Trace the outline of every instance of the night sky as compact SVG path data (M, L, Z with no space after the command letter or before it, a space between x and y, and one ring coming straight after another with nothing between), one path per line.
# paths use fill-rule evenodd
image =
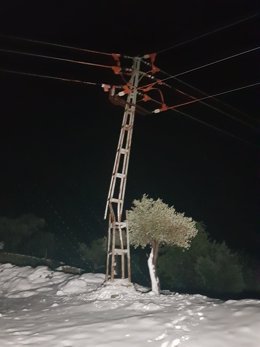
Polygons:
M101 88L15 75L0 71L1 110L0 147L1 145L0 215L14 218L24 213L33 213L46 219L51 231L61 230L84 242L107 234L107 226L103 216L123 113L123 109L112 104ZM184 107L180 110L223 130L234 134L238 139L217 131L172 111L168 111L157 115L136 116L126 193L125 207L129 209L134 198L139 198L145 193L154 198L160 197L167 203L197 220L204 222L211 237L219 241L225 240L231 248L244 250L256 256L260 247L259 208L259 141L257 129L259 102L259 86L218 97L221 101L230 104L234 109L212 100L207 102L252 126L248 127L199 103ZM16 36L108 52L115 52L134 56L158 51L258 13L257 0L182 1L72 1L9 1L1 2L0 19L0 34ZM157 55L156 65L172 75L259 46L259 15L245 22ZM253 83L259 82L259 50L179 77L184 81L211 94ZM61 62L0 52L0 68L98 82L114 83L117 77L111 71ZM66 58L90 61L100 60L94 56L55 47L8 39L0 37L0 47ZM183 91L198 96L192 89L177 84ZM102 63L112 64L110 58L102 58ZM174 96L167 101L173 106ZM172 79L171 85L176 86Z

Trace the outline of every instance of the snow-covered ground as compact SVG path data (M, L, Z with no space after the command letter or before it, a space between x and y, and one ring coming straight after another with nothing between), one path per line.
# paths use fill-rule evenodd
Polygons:
M170 347L260 347L260 301L251 299L238 301L230 300L225 302L199 295L182 295L175 293L169 293L165 295L156 296L149 292L144 292L140 286L138 291L125 281L120 280L104 284L104 274L92 274L72 275L57 271L51 271L46 267L17 267L10 264L0 265L0 347L10 346L71 347L139 347L151 346Z

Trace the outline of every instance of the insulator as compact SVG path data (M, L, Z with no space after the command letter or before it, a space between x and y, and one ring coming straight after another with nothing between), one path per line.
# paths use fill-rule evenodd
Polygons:
M111 86L107 84L102 84L101 87L105 90L103 91L108 92L111 88Z

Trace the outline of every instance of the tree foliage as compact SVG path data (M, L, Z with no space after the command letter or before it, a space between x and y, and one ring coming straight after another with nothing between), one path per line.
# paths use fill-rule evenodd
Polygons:
M197 234L196 224L190 217L185 217L184 213L178 213L173 206L170 207L160 199L154 200L143 194L143 197L139 200L134 200L132 209L128 213L128 221L130 240L131 243L135 248L139 246L144 248L148 245L152 248L149 256L148 263L149 272L152 286L152 291L158 294L159 292L159 279L157 275L157 261L160 247L164 245L174 245L186 249L190 247L190 243L193 237Z
M202 224L198 224L199 231L197 235L194 239L188 251L183 251L176 247L166 247L163 251L159 259L158 270L164 287L168 289L181 291L196 292L219 294L220 293L240 293L245 287L245 283L242 266L239 256L230 250L224 242L220 243L210 240Z
M128 213L128 219L130 239L131 244L135 247L139 246L144 247L154 241L158 242L161 245L175 245L184 248L189 248L191 240L197 233L196 222L189 217L185 217L184 213L177 212L173 206L170 207L160 199L154 200L145 195L139 200L134 200L132 209Z

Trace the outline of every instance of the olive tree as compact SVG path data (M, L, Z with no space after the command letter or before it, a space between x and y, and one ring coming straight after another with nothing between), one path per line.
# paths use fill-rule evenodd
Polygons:
M130 211L128 211L128 221L130 242L136 249L139 245L144 248L148 245L151 249L148 261L148 265L152 288L152 290L155 294L159 294L160 286L157 274L157 261L160 247L164 245L175 245L185 249L189 248L191 240L197 235L196 222L192 220L192 218L187 217L182 213L178 213L173 206L169 206L160 199L154 200L146 195L145 195L139 200L134 200L133 205Z

